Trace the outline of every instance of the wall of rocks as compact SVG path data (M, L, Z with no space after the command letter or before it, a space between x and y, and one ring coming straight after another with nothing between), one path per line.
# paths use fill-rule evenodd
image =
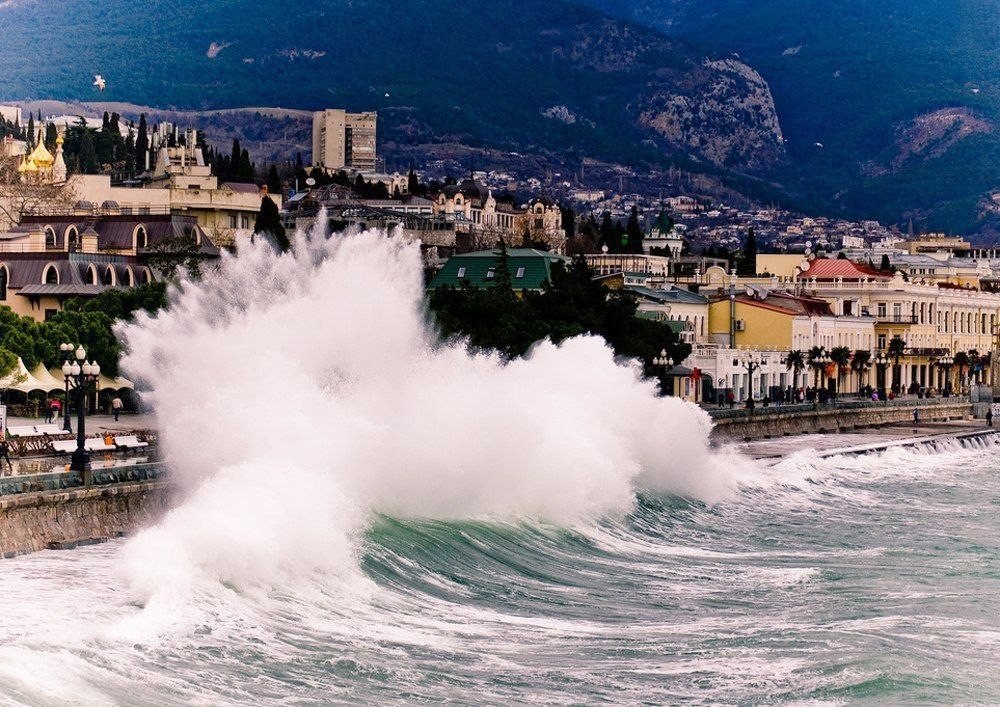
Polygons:
M19 494L0 497L0 556L5 557L46 549L65 549L122 536L159 519L168 509L168 487L166 481L157 480L101 486L82 487L69 490Z
M712 435L713 440L720 441L752 440L813 433L833 433L877 426L912 422L914 406L871 406L860 409L824 409L783 413L769 413L750 416L716 420ZM967 401L953 404L935 404L919 408L920 421L925 422L964 419L972 416L972 405Z

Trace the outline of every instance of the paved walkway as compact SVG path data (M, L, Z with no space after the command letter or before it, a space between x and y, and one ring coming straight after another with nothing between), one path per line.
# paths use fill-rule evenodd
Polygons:
M151 414L122 414L117 423L112 415L97 414L87 416L85 429L88 437L97 433L117 435L129 434L134 431L156 428L156 417ZM0 462L0 476L45 473L55 470L63 470L69 459L65 456L39 456L41 457L12 458L12 469L8 469L6 463ZM16 426L44 424L44 417L27 418L23 417L10 417L7 422L8 426ZM76 431L76 416L71 419L74 434ZM100 454L95 454L95 464L101 461L96 458Z
M931 422L917 424L898 424L875 428L867 428L837 433L805 435L759 440L736 444L736 448L755 458L774 458L786 456L801 450L813 450L819 452L861 445L891 442L909 438L926 437L955 434L989 429L982 420L955 420L944 422Z

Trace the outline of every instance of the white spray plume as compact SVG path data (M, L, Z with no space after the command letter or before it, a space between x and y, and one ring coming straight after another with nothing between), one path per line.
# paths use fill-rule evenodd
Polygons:
M692 404L656 396L653 382L641 380L637 364L618 364L604 341L593 336L538 344L525 358L506 363L495 355L469 354L463 341L442 343L426 320L419 246L377 231L329 237L320 231L298 236L293 252L278 255L268 244L251 245L223 258L219 272L174 294L170 310L121 328L129 350L124 369L152 386L165 456L170 460L172 476L187 492L187 499L158 526L139 535L127 550L135 586L141 595L183 589L193 570L222 581L250 582L297 568L348 567L367 518L376 512L403 517L537 519L564 525L630 509L637 489L646 488L714 501L733 486L728 460L708 450L709 416Z

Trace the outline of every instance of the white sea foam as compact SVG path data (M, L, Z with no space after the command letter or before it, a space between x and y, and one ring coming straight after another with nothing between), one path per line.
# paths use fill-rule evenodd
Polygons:
M126 551L129 581L140 600L186 594L200 577L243 585L316 568L353 573L357 535L373 511L406 517L463 518L529 518L564 524L629 510L640 487L712 501L725 497L734 487L733 458L708 450L709 417L702 410L675 399L659 398L636 364L618 362L601 338L581 337L560 344L541 342L523 359L505 362L495 355L469 354L463 342L441 343L426 320L419 247L377 231L336 236L298 234L293 252L280 255L263 242L242 249L238 257L223 257L220 271L202 283L186 283L167 312L122 328L129 352L123 367L152 388L166 455L188 498L158 526L138 535Z

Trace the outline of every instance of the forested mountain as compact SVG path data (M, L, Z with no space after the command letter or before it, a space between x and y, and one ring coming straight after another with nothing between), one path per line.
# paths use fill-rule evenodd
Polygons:
M260 106L312 109L332 106L379 110L381 138L401 142L445 141L630 163L670 162L708 171L749 175L805 211L904 223L912 217L918 228L967 232L996 227L1000 202L988 199L1000 186L1000 5L997 0L844 0L838 3L795 0L551 0L546 2L410 0L215 0L210 3L182 3L175 0L10 0L0 3L0 23L6 40L0 44L0 101L39 98L116 101L190 109ZM104 94L92 85L94 73L108 80Z
M787 142L790 169L779 175L783 185L813 209L840 209L853 214L871 213L890 222L912 215L919 226L970 230L988 222L987 193L1000 190L1000 2L996 0L845 0L838 2L807 0L585 0L603 11L657 28L673 37L695 42L710 52L734 52L760 72L770 85Z
M757 169L782 158L779 129L768 87L749 67L734 61L712 62L683 43L634 24L609 19L594 10L563 0L535 4L504 0L452 3L439 0L354 0L347 2L288 0L215 0L210 3L179 3L172 0L62 0L58 2L0 2L0 23L8 40L0 46L0 98L97 99L92 75L102 74L108 86L99 99L178 108L212 108L257 105L315 109L326 107L380 110L383 134L395 139L437 138L530 151L538 146L624 161L658 160L667 154L712 165ZM17 41L42 32L50 42Z

